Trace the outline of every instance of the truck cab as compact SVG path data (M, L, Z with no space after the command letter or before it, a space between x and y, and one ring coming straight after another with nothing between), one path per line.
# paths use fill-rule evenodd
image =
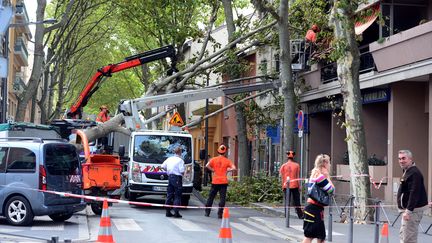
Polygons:
M194 169L193 146L192 137L189 133L180 132L156 131L151 130L147 131L140 131L132 132L129 145L128 178L127 176L126 196L130 200L135 201L139 196L150 195L165 195L167 190L168 182L168 176L165 170L161 168L162 163L169 157L174 155L173 149L179 145L182 149L182 158L185 163L185 172L183 178L182 205L187 206L193 189Z

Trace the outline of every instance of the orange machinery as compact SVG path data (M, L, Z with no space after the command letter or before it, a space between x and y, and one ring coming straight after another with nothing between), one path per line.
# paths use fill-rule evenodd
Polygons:
M121 177L122 167L119 156L106 154L91 154L87 137L82 130L77 130L77 143L81 142L84 150L85 160L82 166L82 174L83 190L86 195L119 197L112 194L113 191L121 188L121 183L122 179ZM100 215L102 211L102 202L90 202L93 213Z

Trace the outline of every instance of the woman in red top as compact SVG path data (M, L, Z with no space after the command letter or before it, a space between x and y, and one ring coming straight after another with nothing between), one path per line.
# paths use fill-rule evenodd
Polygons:
M304 226L303 224L304 233L305 239L304 237L303 243L310 243L316 237L318 243L325 243L326 234L324 222L324 206L312 199L308 197L307 203L308 203L304 210ZM334 192L334 187L330 179L329 170L330 172L330 157L325 154L321 154L316 157L315 163L315 167L312 169L310 178L309 183L315 183L323 190L330 194Z

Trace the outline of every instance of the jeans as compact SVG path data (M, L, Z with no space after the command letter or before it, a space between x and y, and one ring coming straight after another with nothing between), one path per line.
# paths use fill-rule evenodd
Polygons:
M220 199L218 212L218 216L221 217L223 213L223 209L225 205L227 188L228 184L212 184L208 200L207 199L206 207L211 207L213 203L215 197L218 191L219 191ZM206 215L209 215L211 210L210 208L206 208L205 211L206 211Z
M169 175L168 181L167 196L165 204L168 205L174 205L179 206L181 205L182 189L182 176L180 176L172 174L173 175ZM175 207L174 210L175 213L178 214L179 208ZM167 212L171 210L171 208L166 208Z

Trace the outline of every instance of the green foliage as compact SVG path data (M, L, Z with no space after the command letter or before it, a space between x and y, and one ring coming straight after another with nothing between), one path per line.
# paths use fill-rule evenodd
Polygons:
M283 196L281 185L277 177L268 176L262 173L257 175L252 177L243 177L241 181L238 182L234 181L230 182L228 189L227 197L227 201L237 204L242 205L247 205L254 202L281 203Z

